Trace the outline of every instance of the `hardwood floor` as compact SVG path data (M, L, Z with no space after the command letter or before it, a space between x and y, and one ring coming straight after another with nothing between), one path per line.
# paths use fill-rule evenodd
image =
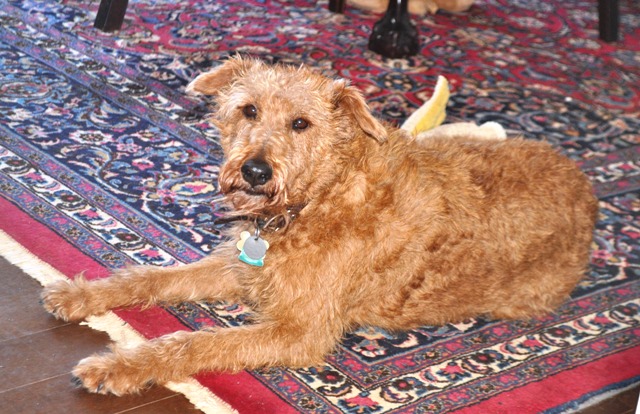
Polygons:
M186 398L163 387L155 387L140 395L123 397L104 396L87 393L72 386L70 371L77 361L93 353L106 349L109 339L107 335L84 326L57 321L43 310L39 303L40 284L0 257L0 414L76 414L113 414L117 413L140 414L175 414L201 413Z
M48 315L39 304L39 293L42 286L0 257L0 414L67 414L71 413L94 414L113 414L117 413L140 414L177 414L200 413L181 395L160 387L155 387L137 396L118 397L89 394L72 386L70 380L70 371L76 362L92 353L105 349L109 341L106 334L94 331L87 327L58 321ZM636 409L639 387L583 411L582 414L634 414Z

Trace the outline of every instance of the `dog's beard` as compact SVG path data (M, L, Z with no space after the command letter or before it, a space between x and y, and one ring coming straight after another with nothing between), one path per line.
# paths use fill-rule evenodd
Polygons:
M266 194L250 190L235 189L228 192L224 192L224 200L233 210L230 215L249 215L266 216L278 214L281 211L285 209Z
M224 200L227 205L233 209L229 214L233 216L244 215L253 215L266 217L281 214L287 210L287 193L283 182L275 172L271 181L264 185L253 187L246 183L237 169L223 167L219 177L220 191L224 196Z

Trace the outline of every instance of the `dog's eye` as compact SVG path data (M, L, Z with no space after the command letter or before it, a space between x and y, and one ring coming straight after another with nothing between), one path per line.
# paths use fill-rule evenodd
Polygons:
M309 126L309 122L302 118L296 118L292 123L292 128L297 131L301 131L307 129Z
M257 112L258 112L257 108L253 105L250 104L245 106L242 109L243 115L247 118L251 119L255 119L257 116Z

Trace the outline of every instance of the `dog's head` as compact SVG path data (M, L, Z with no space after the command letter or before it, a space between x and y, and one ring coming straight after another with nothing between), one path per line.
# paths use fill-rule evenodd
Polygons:
M339 172L334 170L340 155L339 150L356 137L368 136L381 142L388 136L385 127L372 116L361 94L344 80L333 80L317 74L306 68L277 65L272 66L251 58L234 57L209 72L200 75L188 85L187 91L216 96L218 108L213 121L221 132L221 142L226 158L219 175L220 189L239 212L250 214L279 214L289 207L305 204L317 194L325 182L335 177Z

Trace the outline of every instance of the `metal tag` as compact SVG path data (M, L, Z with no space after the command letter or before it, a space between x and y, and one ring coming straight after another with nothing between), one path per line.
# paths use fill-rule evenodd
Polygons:
M250 258L256 260L263 258L265 256L267 249L265 242L265 240L259 237L252 236L245 240L243 248L244 253Z
M241 232L241 239L237 242L237 247L240 252L238 258L244 262L251 265L260 267L264 265L264 258L269 247L269 243L258 235L260 230L256 229L256 234L252 237L249 232L245 231Z

